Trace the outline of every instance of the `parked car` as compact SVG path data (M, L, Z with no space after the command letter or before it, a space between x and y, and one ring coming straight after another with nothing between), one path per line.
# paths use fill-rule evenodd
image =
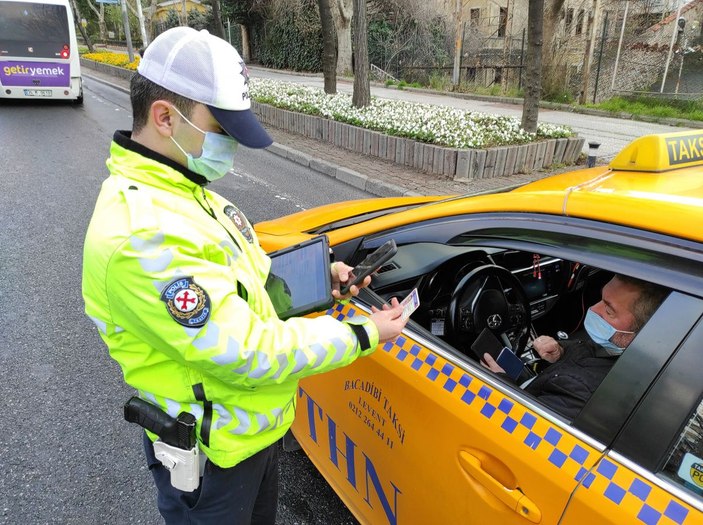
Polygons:
M271 251L322 234L327 235L337 259L353 264L391 238L398 246L397 254L377 273L371 286L348 304L337 304L328 312L340 319L366 313L394 297L402 298L417 287L420 303L401 337L348 367L300 381L293 434L317 468L360 522L367 524L605 524L703 524L703 258L703 131L644 136L632 142L608 165L553 176L508 192L476 196L379 198L325 206L255 225L262 245ZM584 338L583 321L588 306L600 300L601 288L614 274L623 274L668 287L670 293L618 360L576 417L566 417L480 364L470 346L487 325L525 362L536 362L531 343L537 334ZM502 321L488 323L498 313Z

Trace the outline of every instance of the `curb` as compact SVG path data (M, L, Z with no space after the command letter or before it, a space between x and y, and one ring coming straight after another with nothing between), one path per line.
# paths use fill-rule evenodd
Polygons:
M90 79L105 85L129 95L130 91L129 89L117 84L115 84L104 79L99 77L84 73L86 72L82 70L82 76Z
M371 178L354 170L319 159L290 147L274 142L267 150L281 157L285 158L319 173L323 174L379 197L414 196L422 196L423 194L408 190L400 186Z

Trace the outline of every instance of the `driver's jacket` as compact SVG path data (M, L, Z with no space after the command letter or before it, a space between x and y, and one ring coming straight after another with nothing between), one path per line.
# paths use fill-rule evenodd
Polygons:
M196 415L199 446L217 466L230 467L277 441L289 427L294 416L296 391L299 378L347 365L361 355L371 353L378 344L378 333L373 321L361 315L343 323L329 316L279 320L264 287L271 261L258 244L256 236L245 216L226 200L189 179L198 176L132 141L127 132L116 132L107 163L111 175L103 184L84 244L83 291L87 315L94 321L113 358L120 364L126 382L138 391L139 396L157 405L174 417L184 410Z

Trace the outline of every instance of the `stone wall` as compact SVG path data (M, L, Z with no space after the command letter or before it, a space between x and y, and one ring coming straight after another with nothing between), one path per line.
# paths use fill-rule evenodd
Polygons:
M428 144L409 139L387 135L348 124L320 117L293 112L254 102L252 107L262 123L281 129L333 144L339 147L424 171L456 180L466 180L505 176L547 168L555 164L574 164L582 151L585 139L577 137L545 140L531 144L481 149L457 149Z

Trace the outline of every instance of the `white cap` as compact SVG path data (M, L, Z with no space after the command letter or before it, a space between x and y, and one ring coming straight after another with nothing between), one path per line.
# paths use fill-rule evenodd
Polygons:
M189 27L176 27L163 32L147 47L137 69L138 73L160 86L179 95L207 105L213 115L224 130L242 144L252 148L263 148L269 146L273 141L252 112L249 91L249 77L247 68L236 49L222 39L211 34L206 30L198 31Z

